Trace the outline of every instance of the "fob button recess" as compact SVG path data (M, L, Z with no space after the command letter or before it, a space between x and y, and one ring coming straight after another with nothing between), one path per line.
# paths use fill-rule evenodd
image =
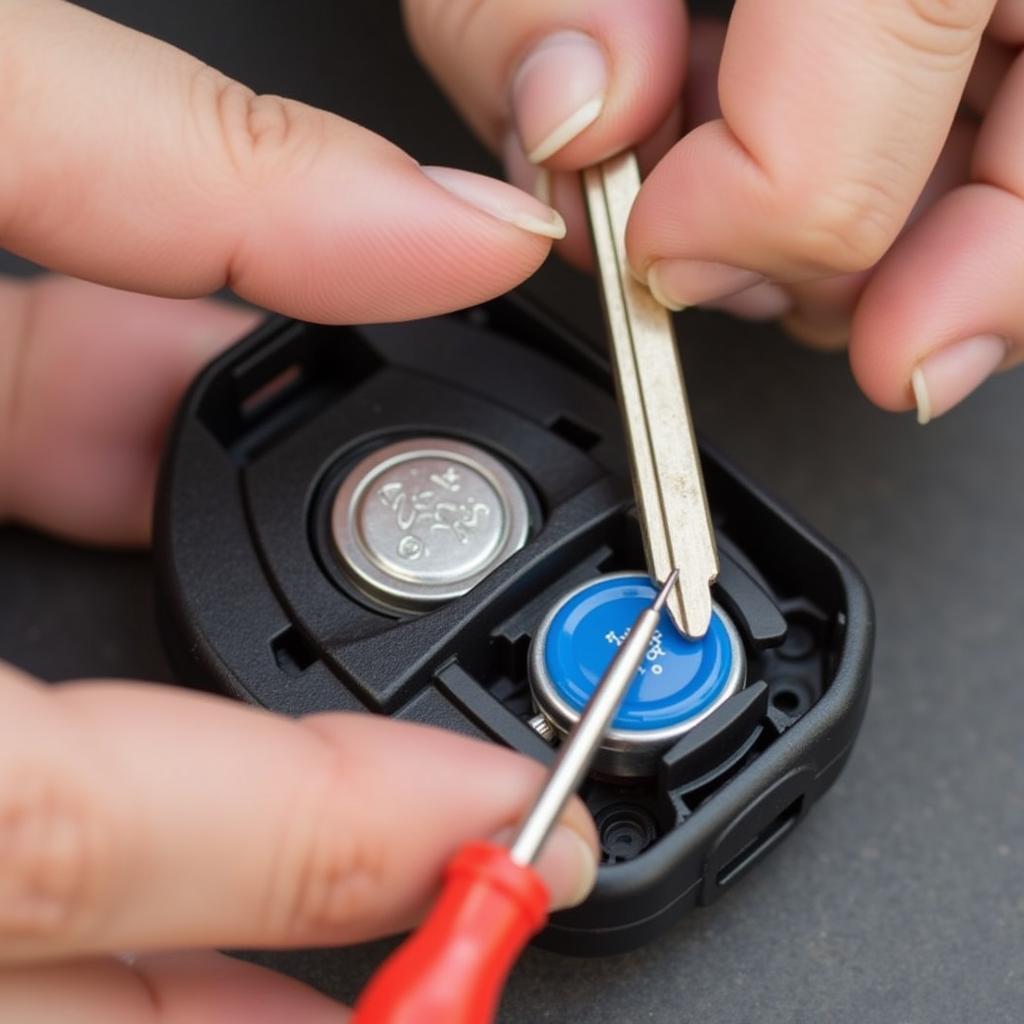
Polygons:
M356 585L375 600L400 610L421 611L463 595L504 560L524 546L529 532L529 509L520 483L497 459L475 446L443 437L424 437L383 446L360 461L345 478L336 494L331 513L332 538L339 560Z
M695 726L744 685L745 655L737 630L723 610L715 604L709 630L699 641L686 638L674 627L666 610L637 677L618 710L597 767L610 774L637 775L653 769L655 755ZM655 599L658 589L645 574L620 572L591 581L564 596L548 614L532 643L529 670L534 698L539 709L563 736L574 725L637 615Z

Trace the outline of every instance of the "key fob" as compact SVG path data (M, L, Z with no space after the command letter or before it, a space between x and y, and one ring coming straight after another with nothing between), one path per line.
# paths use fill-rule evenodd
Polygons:
M202 371L182 403L163 463L155 526L161 632L178 678L290 715L329 710L377 713L433 725L500 743L548 763L640 608L652 598L632 496L622 426L606 363L587 343L514 294L459 314L397 325L329 327L273 318ZM569 954L605 954L628 950L655 937L692 906L711 903L790 833L837 775L850 754L867 702L873 630L870 599L861 577L841 554L704 446L701 455L721 561L712 627L700 642L689 641L664 620L582 793L597 822L604 857L596 888L584 905L554 915L538 943Z

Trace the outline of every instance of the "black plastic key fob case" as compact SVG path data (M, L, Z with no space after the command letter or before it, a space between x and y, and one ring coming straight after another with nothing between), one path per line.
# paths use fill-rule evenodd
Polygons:
M643 547L633 505L622 426L606 364L595 350L514 294L460 314L406 324L351 328L273 319L204 369L182 404L164 462L155 527L162 633L179 679L292 715L328 710L371 712L430 724L506 745L549 762L602 658L608 660L645 594ZM538 943L574 955L624 951L652 939L694 905L711 903L788 834L835 779L851 751L867 702L873 629L870 599L861 578L844 557L710 451L701 450L722 567L714 592L717 627L697 646L665 629L649 651L638 699L623 709L583 795L597 822L604 858L595 891L581 907L555 914Z

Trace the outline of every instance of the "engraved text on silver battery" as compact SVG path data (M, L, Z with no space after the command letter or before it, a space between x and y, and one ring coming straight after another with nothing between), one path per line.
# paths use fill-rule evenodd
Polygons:
M396 545L399 557L412 561L430 556L429 533L437 531L448 532L461 544L467 544L484 521L492 515L492 507L468 494L463 495L463 476L454 465L447 465L443 471L431 474L429 479L433 487L409 490L403 482L392 481L379 488L378 497L382 503L394 512L396 528L403 534Z

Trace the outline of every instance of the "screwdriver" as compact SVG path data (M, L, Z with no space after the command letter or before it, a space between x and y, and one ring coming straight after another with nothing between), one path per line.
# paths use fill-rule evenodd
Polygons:
M668 602L669 614L681 633L697 640L709 627L712 611L710 585L718 575L717 550L671 316L633 276L626 254L625 237L628 217L641 183L635 155L627 151L583 172L583 189L590 221L615 378L627 436L634 487L650 576L663 580L672 569L679 568L679 582Z
M356 1005L353 1024L485 1024L492 1021L506 977L526 942L545 925L551 898L543 881L531 867L570 799L585 778L594 757L647 652L664 607L677 581L677 572L671 573L651 606L640 613L589 700L580 719L561 746L540 792L508 850L495 843L476 842L463 846L448 865L442 894L421 928L392 955L370 981Z

